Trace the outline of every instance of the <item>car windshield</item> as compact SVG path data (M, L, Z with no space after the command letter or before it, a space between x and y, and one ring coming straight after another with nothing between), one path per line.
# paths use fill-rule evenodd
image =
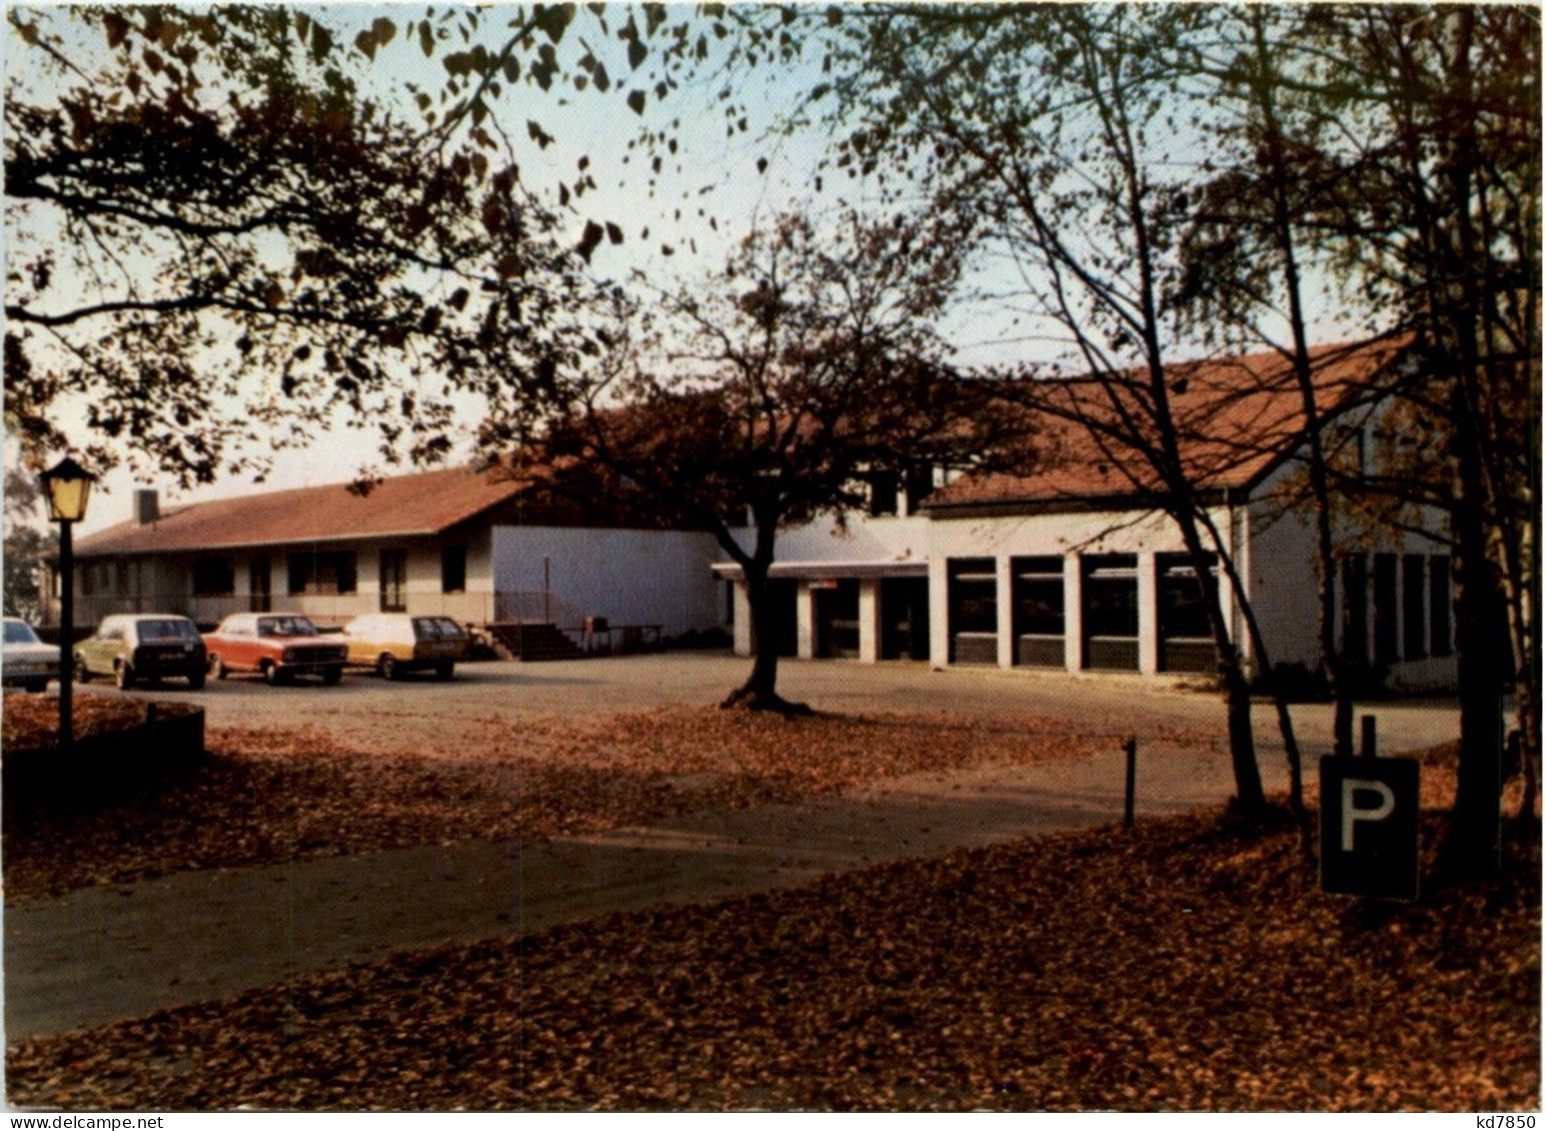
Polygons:
M4 627L4 643L11 644L35 644L40 642L31 626L22 621L6 621Z
M169 619L142 620L138 625L138 635L142 641L167 640L185 640L198 638L198 632L192 622L184 619Z
M263 617L258 623L258 635L263 636L314 636L319 634L318 629L304 616Z

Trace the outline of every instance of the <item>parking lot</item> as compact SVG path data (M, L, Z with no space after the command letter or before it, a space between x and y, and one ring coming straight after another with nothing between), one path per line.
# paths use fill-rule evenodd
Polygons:
M452 681L439 681L429 673L388 681L368 672L351 670L339 685L327 688L314 679L273 687L254 676L232 676L193 693L177 681L124 693L99 680L85 686L83 693L188 700L203 706L210 727L313 726L349 743L411 750L421 739L442 743L460 727L472 736L487 729L519 726L522 719L585 717L682 705L713 706L746 677L750 661L719 652L681 652L545 663L493 661L460 664ZM1069 728L1093 736L1155 736L1174 730L1223 738L1223 715L1218 695L1173 681L1124 676L961 668L935 672L924 664L784 660L780 666L780 691L821 711L844 713L938 712L973 716L1026 715L1058 720ZM1429 747L1457 737L1457 714L1450 699L1380 701L1364 708L1377 715L1383 751ZM1330 715L1327 704L1303 704L1292 711L1305 754L1312 757L1329 749ZM1269 708L1263 703L1257 709L1257 729L1268 779L1282 759L1270 757L1280 747Z

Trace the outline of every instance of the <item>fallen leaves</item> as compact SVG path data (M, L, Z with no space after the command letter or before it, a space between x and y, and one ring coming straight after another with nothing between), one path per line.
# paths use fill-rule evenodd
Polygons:
M1290 830L1258 835L1210 814L1150 823L1129 834L1113 828L888 865L779 893L607 918L532 936L410 954L113 1026L24 1042L8 1051L12 1103L76 1108L533 1109L1532 1110L1540 1101L1540 950L1538 848L1518 849L1504 878L1468 888L1430 885L1422 903L1381 907L1319 894ZM1441 817L1431 816L1423 843L1439 843Z
M128 787L42 796L5 795L4 848L6 898L32 898L91 884L120 883L186 869L266 864L309 855L339 854L479 838L542 838L643 823L694 809L748 807L855 788L898 775L1087 756L1100 740L1070 734L1068 724L1027 717L976 719L924 713L786 718L710 708L674 707L581 720L533 717L514 729L501 720L458 719L439 743L414 740L412 748L352 748L312 728L213 729L207 734L208 758L199 765L150 774ZM80 696L77 715L92 726L127 725L142 718L143 705L129 699ZM34 733L48 734L47 705L6 709L7 750L24 748L29 707ZM372 721L389 733L392 719L383 711Z

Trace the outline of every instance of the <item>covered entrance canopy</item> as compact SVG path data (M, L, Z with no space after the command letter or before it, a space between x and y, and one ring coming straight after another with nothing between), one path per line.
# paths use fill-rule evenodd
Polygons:
M795 655L805 658L845 657L864 659L929 659L928 594L928 565L926 560L910 559L895 561L775 561L768 576L780 596L793 589L792 608L785 598L776 602L780 642L793 637ZM748 653L753 649L749 602L741 567L734 563L716 563L712 572L733 588L733 617L737 652Z

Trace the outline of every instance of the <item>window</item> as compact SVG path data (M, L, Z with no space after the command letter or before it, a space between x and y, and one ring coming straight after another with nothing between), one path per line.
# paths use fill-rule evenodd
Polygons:
M1161 640L1177 639L1212 640L1212 628L1208 613L1209 594L1215 594L1218 587L1218 569L1215 557L1211 555L1204 579L1200 584L1189 555L1163 555L1157 561L1158 579L1159 632Z
M406 607L407 551L400 549L380 551L380 607L382 611L404 611Z
M868 513L872 517L898 514L899 494L899 478L895 473L887 471L872 471L867 474L869 500Z
M1391 553L1374 554L1374 662L1381 665L1395 662L1398 658L1397 556Z
M928 463L913 464L908 470L906 480L906 490L909 510L914 514L919 506L935 489L935 470L933 465Z
M82 595L107 595L112 593L117 574L115 564L111 561L92 561L85 564L80 573L80 591Z
M1063 636L1065 628L1063 561L1059 556L1014 559L1014 603L1017 634L1024 635Z
M952 626L956 632L997 633L996 577L995 564L992 559L964 559L950 562L950 597Z
M1135 555L1103 555L1083 558L1084 666L1091 669L1139 670L1138 640L1137 561Z
M227 596L234 593L234 578L235 572L234 561L229 558L209 558L195 561L192 565L192 591L195 596Z
M464 592L466 588L466 566L467 552L465 546L445 546L442 550L442 593L455 593Z
M997 600L996 563L990 558L953 560L948 563L947 572L949 591L949 623L951 638L951 663L997 663Z
M1135 556L1126 555L1085 558L1084 605L1084 624L1086 635L1093 637L1137 638L1138 633L1138 618L1136 564Z
M1452 655L1452 622L1451 565L1450 558L1444 554L1430 557L1430 583L1428 592L1429 604L1430 652L1433 657L1446 657Z
M1013 604L1015 627L1014 662L1020 666L1061 667L1065 661L1065 624L1063 559L1055 555L1014 559L1012 565Z
M1425 575L1425 560L1422 555L1406 554L1402 560L1402 610L1404 643L1403 656L1408 660L1425 658L1427 654L1426 639L1426 622L1427 609Z
M347 594L357 590L357 571L356 556L353 552L293 553L288 560L288 593L293 595Z

